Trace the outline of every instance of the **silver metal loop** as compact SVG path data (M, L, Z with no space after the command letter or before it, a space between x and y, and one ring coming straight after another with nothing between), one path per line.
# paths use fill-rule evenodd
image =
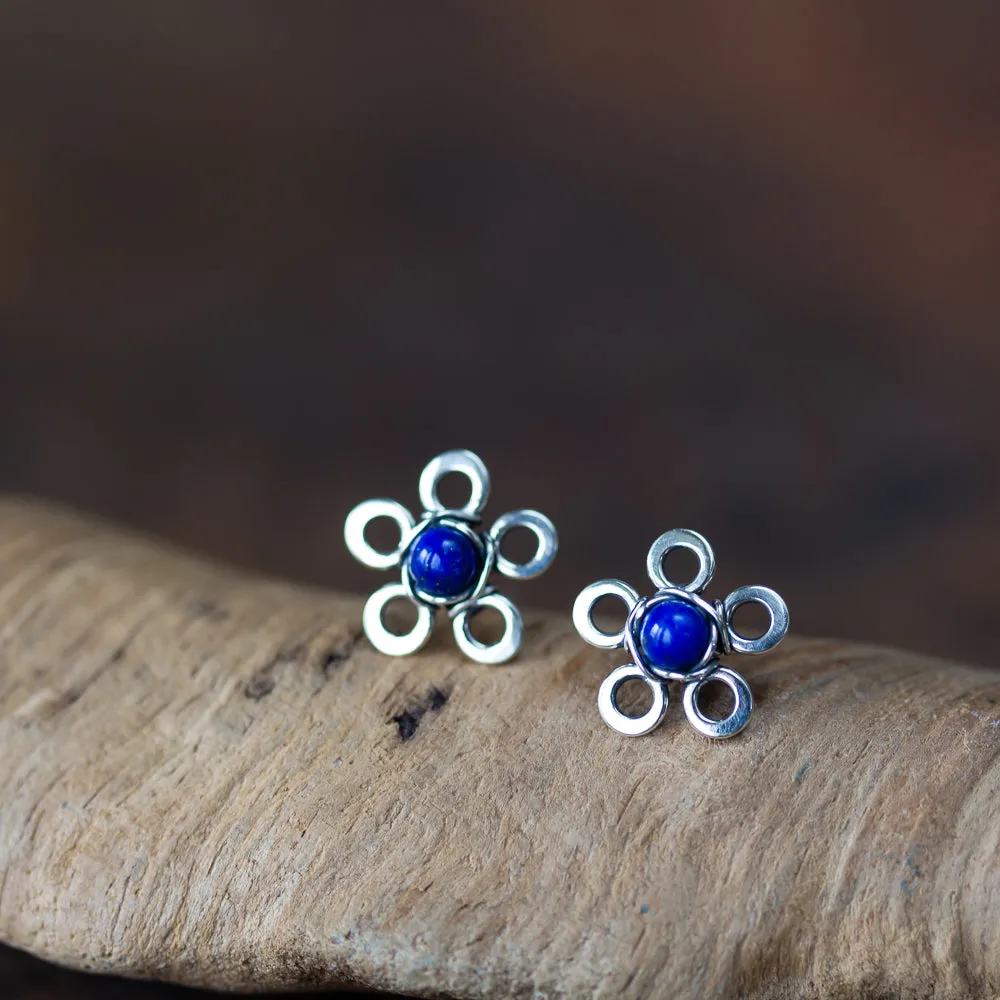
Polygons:
M626 642L627 624L618 632L612 634L603 632L595 626L592 617L593 606L601 599L608 596L615 597L623 601L626 606L627 615L631 614L639 599L638 593L624 581L610 579L596 582L584 588L575 600L572 615L574 625L581 637L588 643L599 648L610 649L621 647Z
M408 593L402 583L392 583L384 586L372 594L366 603L363 611L362 622L365 633L372 645L381 652L393 656L405 656L416 652L424 646L430 637L433 628L434 616L431 609L421 604L415 604L417 611L417 620L411 632L401 636L392 633L385 626L382 618L385 607L395 599L408 599Z
M628 664L614 669L603 682L599 690L598 705L601 717L608 726L622 735L633 737L643 735L650 732L660 724L665 714L669 698L665 685L650 678L641 667L635 664ZM640 717L634 718L620 711L617 706L617 694L623 683L636 678L647 684L652 694L652 704L649 710Z
M506 596L491 592L469 603L454 617L453 628L456 643L465 655L479 662L489 664L499 664L511 659L520 649L523 631L523 621L518 609ZM483 643L473 637L470 631L471 618L479 611L486 608L495 609L503 616L505 627L503 635L496 643L490 644Z
M489 496L490 488L490 477L485 465L477 455L467 450L454 450L435 457L422 471L419 482L419 497L425 511L439 513L448 509L474 520L478 520ZM462 507L451 509L444 506L439 500L437 490L442 478L452 472L460 473L469 479L471 487L469 500Z
M684 710L691 725L703 735L716 739L723 739L731 737L743 730L747 724L753 708L753 698L749 687L741 675L725 667L720 667L699 681L686 685L683 695ZM713 720L702 713L698 705L698 698L704 687L714 682L724 683L733 694L735 703L732 711L725 719Z
M490 530L490 535L495 543L496 553L496 567L499 572L512 579L529 579L539 575L547 569L556 555L558 544L556 529L549 518L537 511L527 509L510 512L499 517ZM507 533L515 528L527 528L535 535L537 546L535 555L525 563L516 563L504 556L501 549L502 540Z
M723 602L723 617L729 643L733 651L746 654L754 654L766 652L776 646L785 636L789 628L789 613L787 605L778 593L768 587L760 586L746 586L733 591ZM747 638L740 635L734 628L734 616L737 609L746 603L759 603L767 609L770 616L770 625L762 635L756 638Z
M716 600L713 605L715 612L714 616L718 631L718 638L720 650L720 655L727 656L733 652L731 641L731 637L730 630L725 621L725 603L721 600Z
M346 518L344 532L346 545L353 556L364 565L377 569L388 569L399 565L403 553L409 542L411 532L415 524L413 516L403 505L391 499L370 499L356 506ZM365 530L370 522L380 517L387 517L395 521L400 530L400 541L395 549L386 553L380 552L372 547L365 538Z
M715 573L715 559L713 550L706 538L699 533L690 529L672 529L659 537L650 548L647 558L647 569L650 579L657 588L662 589L668 588L684 590L690 593L701 593L707 586ZM667 553L678 548L684 548L694 553L699 563L699 569L694 579L688 585L681 585L669 580L664 571L663 563Z

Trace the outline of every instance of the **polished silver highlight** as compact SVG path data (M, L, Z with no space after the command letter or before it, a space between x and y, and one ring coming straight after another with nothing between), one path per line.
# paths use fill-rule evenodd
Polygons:
M387 499L371 499L356 506L349 514L345 523L345 541L350 552L358 561L369 567L377 569L388 569L398 565L402 555L409 543L410 533L414 526L414 519L408 510L396 501ZM380 517L386 517L395 521L400 530L400 541L395 550L386 553L380 552L372 547L365 537L365 531L369 523Z
M448 474L454 472L464 475L470 482L470 498L463 506L452 511L478 521L489 497L490 489L490 476L480 457L465 449L450 451L436 457L427 465L420 476L418 490L420 500L426 512L439 513L449 510L439 500L437 491L440 481Z
M738 589L729 595L723 603L724 622L732 650L739 653L750 654L762 653L776 646L788 631L789 625L789 614L786 602L772 589L762 586L746 586ZM770 626L759 638L746 638L739 634L734 627L734 616L737 609L747 603L759 603L767 609L770 617Z
M521 510L504 514L494 523L489 533L496 547L496 568L502 574L510 578L524 580L538 576L547 570L555 557L557 549L557 534L553 524L549 518L537 511L531 510ZM535 555L525 563L516 563L504 556L501 549L503 538L508 532L518 528L529 529L535 536L537 545Z
M467 656L483 663L504 663L519 651L523 634L523 622L517 607L488 583L495 569L508 578L523 580L537 576L549 567L559 549L556 528L546 516L534 510L520 510L501 515L488 532L481 529L481 515L490 494L490 475L480 458L469 450L454 450L435 457L424 469L419 480L418 491L424 510L418 521L397 501L381 499L367 501L352 509L345 522L345 541L350 552L366 566L381 569L402 568L401 582L384 586L370 597L361 616L365 633L376 649L389 655L409 655L424 647L432 632L435 612L445 609L452 619L456 643ZM432 526L448 527L465 535L477 549L481 566L477 578L464 593L443 597L422 591L411 574L407 557L415 539ZM387 605L397 599L409 599L417 608L418 620L409 634L400 637L387 629L382 616ZM505 534L516 528L530 529L538 542L534 556L525 563L515 563L499 551ZM392 552L379 552L364 538L367 525L379 516L392 518L400 528L400 542ZM483 643L472 636L469 625L476 612L489 608L499 612L504 621L504 634L494 643ZM453 471L464 475L470 482L470 497L463 507L445 508L437 494L441 479Z
M604 597L616 597L626 605L627 617L631 615L639 600L639 594L626 583L618 580L603 580L590 585L579 594L575 602L572 615L574 626L586 642L599 648L610 649L622 647L626 640L627 626L617 633L606 633L597 628L593 621L592 615L594 606Z
M455 641L465 655L482 663L497 664L505 662L516 654L520 646L523 633L523 622L519 611L506 595L490 593L464 606L454 615L453 626ZM490 644L483 643L471 635L470 627L472 618L487 607L500 612L504 622L504 633L497 642Z
M690 529L672 529L659 537L650 548L647 558L647 570L650 580L657 588L682 590L692 593L701 593L707 586L715 574L715 559L713 551L706 538L699 533ZM680 548L693 552L698 560L699 568L695 577L687 586L670 581L665 574L664 565L665 558L670 552Z
M417 604L417 620L412 630L404 635L397 635L386 628L383 619L384 610L392 601L409 598L406 587L399 583L392 583L384 586L370 596L363 610L362 622L366 635L375 647L386 654L396 656L406 656L419 651L427 642L432 632L434 617L432 611L422 604Z
M744 678L739 674L727 668L719 666L713 672L696 682L686 685L683 695L683 704L686 715L691 725L705 736L716 739L730 738L746 728L753 706L752 693ZM729 715L719 720L712 719L703 714L698 704L701 692L706 685L721 682L731 690L734 700L734 706Z
M669 698L666 685L649 677L642 668L634 664L627 664L617 668L608 675L601 685L598 696L598 705L601 716L609 727L626 736L640 736L650 732L660 724L665 714ZM623 684L632 679L639 679L648 685L652 694L652 704L648 711L639 717L631 717L620 711L617 705L617 693Z
M683 704L692 727L716 740L731 737L746 727L753 705L751 692L743 677L719 663L719 657L733 652L755 654L770 650L783 639L789 628L788 608L782 598L770 588L759 586L741 587L722 600L711 604L701 596L715 572L715 554L704 536L689 529L675 529L660 536L652 545L647 556L647 572L657 591L652 597L640 599L637 592L621 580L605 580L589 585L578 596L573 607L573 623L586 642L603 649L625 648L634 661L613 671L601 686L598 701L601 716L612 729L626 736L643 735L659 725L667 706L666 682L675 680L684 684ZM701 659L690 669L680 673L648 663L638 640L642 617L660 602L682 601L698 609L709 623L710 636ZM619 711L615 695L622 682L633 677L642 677L654 692L654 707L639 719L633 718ZM736 703L729 717L716 721L705 716L698 706L698 696L704 685L717 681L730 687ZM629 611L624 629L614 634L601 632L593 623L593 610L598 600L611 595L623 601ZM761 603L770 613L770 625L762 636L755 638L744 637L734 629L735 610L747 603ZM664 558L675 548L687 548L698 557L699 569L694 579L684 587L673 582L665 575Z

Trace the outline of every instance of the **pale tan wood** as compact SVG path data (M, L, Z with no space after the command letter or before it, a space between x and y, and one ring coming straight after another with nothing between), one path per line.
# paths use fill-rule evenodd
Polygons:
M600 680L623 655L592 650L576 638L567 615L528 615L524 653L512 666L486 667L460 660L446 631L419 657L393 662L359 639L361 601L250 578L36 505L8 500L0 511L0 939L66 965L238 990L360 984L418 994L475 997L883 997L993 997L1000 991L1000 814L1000 673L836 641L790 640L769 657L744 663L758 702L749 730L729 743L709 743L686 726L678 703L655 735L627 741L603 727L594 702Z

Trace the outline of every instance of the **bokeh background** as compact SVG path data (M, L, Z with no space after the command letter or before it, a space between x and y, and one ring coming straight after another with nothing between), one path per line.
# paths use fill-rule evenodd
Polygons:
M345 512L367 496L390 495L415 507L418 471L439 450L469 446L485 458L495 482L490 515L518 505L540 507L560 525L562 552L550 574L515 591L520 601L566 610L579 587L603 575L642 581L646 547L667 526L694 526L712 538L719 560L718 592L740 583L767 582L789 598L795 629L889 643L984 662L996 636L1000 526L1000 5L980 0L943 4L887 2L651 3L216 3L0 3L0 489L49 497L265 573L365 592L383 579L351 562L341 539ZM19 998L113 989L3 954L0 977Z

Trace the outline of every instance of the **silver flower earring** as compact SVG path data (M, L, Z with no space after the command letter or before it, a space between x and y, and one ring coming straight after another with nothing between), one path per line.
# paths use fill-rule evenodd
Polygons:
M482 663L503 663L515 655L520 647L523 629L521 614L513 603L488 584L494 570L511 579L529 579L546 571L555 556L558 544L555 527L547 517L534 510L519 510L501 516L486 533L480 530L481 515L490 494L490 476L480 457L467 450L455 450L437 456L422 470L418 491L424 511L418 523L404 506L393 500L375 499L363 502L352 510L345 521L345 539L348 549L363 565L384 570L402 566L402 582L389 584L372 594L365 606L362 619L366 636L378 650L389 655L404 656L420 650L430 637L436 611L445 609L452 620L456 643L467 656ZM501 553L501 543L508 532L521 526L530 530L538 540L534 556L525 563L515 563ZM409 599L417 608L417 623L407 635L395 635L383 623L383 610L392 600ZM367 525L378 516L395 520L401 532L399 546L387 553L376 551L364 537ZM506 627L503 636L493 644L480 643L470 632L471 616L485 607L499 611ZM450 472L462 473L472 485L469 500L463 507L452 509L445 507L438 498L439 481Z
M751 690L741 675L719 664L719 657L732 653L760 654L774 647L784 638L789 626L788 606L774 590L760 586L741 587L723 600L710 604L700 596L714 575L715 559L710 543L698 532L677 528L659 537L648 552L647 569L651 582L658 588L655 596L641 599L634 589L620 580L603 580L584 588L574 604L573 619L576 629L589 644L606 649L625 647L633 662L615 669L601 685L598 700L600 714L609 727L626 736L639 736L652 731L661 723L668 704L667 681L682 681L684 710L691 725L704 735L718 739L731 737L746 727L753 705ZM620 711L616 699L620 688L628 679L642 679L651 689L653 704L643 716L634 718ZM595 627L592 616L595 603L607 595L623 600L629 612L624 628L616 634L604 633ZM697 703L704 685L720 681L731 690L735 703L729 715L720 721L707 718ZM695 578L686 586L679 586L667 579L662 565L667 553L680 547L694 552L700 565ZM769 628L758 638L745 638L734 629L735 610L747 603L763 604L770 616Z

